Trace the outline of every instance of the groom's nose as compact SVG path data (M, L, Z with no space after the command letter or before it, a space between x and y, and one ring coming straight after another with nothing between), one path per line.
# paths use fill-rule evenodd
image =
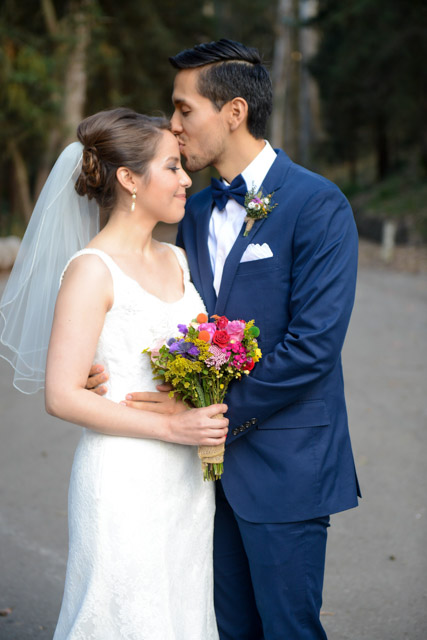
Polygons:
M174 135L176 135L180 134L183 130L183 128L180 120L179 113L175 110L172 116L170 121L171 123L171 130Z

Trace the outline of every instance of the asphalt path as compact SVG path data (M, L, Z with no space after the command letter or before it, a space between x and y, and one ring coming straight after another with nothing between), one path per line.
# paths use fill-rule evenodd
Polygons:
M322 618L329 640L425 640L427 636L427 334L427 275L413 275L378 269L361 268L359 276L356 303L344 351L344 365L351 433L357 468L364 498L357 509L333 516L329 536ZM45 415L42 395L24 396L12 388L10 366L0 358L0 640L47 640L52 637L61 601L66 563L67 541L67 487L74 449L81 429ZM68 378L64 370L64 386Z

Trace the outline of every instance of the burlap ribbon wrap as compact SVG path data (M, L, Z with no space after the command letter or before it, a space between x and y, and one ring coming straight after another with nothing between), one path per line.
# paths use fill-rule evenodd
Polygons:
M219 464L223 463L224 458L225 444L213 446L208 446L202 445L198 447L198 455L201 461L202 465L202 469L204 473L207 469L209 464ZM215 419L222 418L224 414L218 414L212 417Z

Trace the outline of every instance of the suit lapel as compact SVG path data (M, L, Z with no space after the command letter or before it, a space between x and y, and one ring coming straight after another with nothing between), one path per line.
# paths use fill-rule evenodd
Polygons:
M215 308L215 313L219 315L223 314L234 280L240 261L245 250L266 221L275 214L274 208L265 219L256 220L251 230L248 235L244 237L244 231L246 227L245 222L225 262L219 293ZM292 160L281 150L277 150L277 157L266 176L261 186L264 195L275 192L284 182Z
M267 218L261 220L256 221L248 235L245 238L243 234L246 227L246 223L244 223L238 237L235 242L225 262L221 282L218 298L216 302L215 313L219 315L223 315L224 311L230 292L239 263L246 248L250 243L255 235Z
M216 301L216 294L213 285L213 276L208 246L208 238L209 224L212 206L210 197L207 202L202 206L202 210L197 217L197 225L196 236L198 264L200 276L200 283L201 293L209 313L213 312Z

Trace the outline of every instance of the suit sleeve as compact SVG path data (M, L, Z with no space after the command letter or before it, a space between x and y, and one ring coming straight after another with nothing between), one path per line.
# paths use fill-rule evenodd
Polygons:
M226 398L229 409L230 428L228 442L234 439L232 432L233 427L255 419L260 423L288 405L309 394L316 386L335 366L340 356L354 301L357 266L357 233L352 212L348 202L338 189L327 189L313 195L302 208L296 222L293 245L292 283L290 297L290 320L283 340L257 364L252 374L239 383L233 384Z
M175 245L183 249L185 249L183 235L183 229L182 231L183 224L183 220L181 220L178 226L178 228L176 240Z

